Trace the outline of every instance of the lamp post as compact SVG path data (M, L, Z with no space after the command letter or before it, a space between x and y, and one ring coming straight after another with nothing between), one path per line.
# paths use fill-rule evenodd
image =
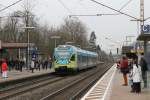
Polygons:
M55 43L55 48L57 45L57 41L55 40L62 38L59 36L52 36L49 38L54 39Z
M29 33L29 29L34 29L36 27L24 27L22 28L27 29L27 70L29 67L29 63L30 59L29 61L30 49L29 51L30 47L30 43L29 39L30 39Z

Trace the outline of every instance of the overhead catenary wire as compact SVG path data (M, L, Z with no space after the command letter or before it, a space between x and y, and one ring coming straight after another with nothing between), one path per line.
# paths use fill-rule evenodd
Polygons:
M130 0L122 6L119 10L120 11L124 9L127 5L131 3L131 1L132 1L134 0ZM121 13L116 13L116 16L118 14L119 15Z
M81 14L77 15L69 15L69 17L76 16L96 16L109 15L120 15L120 13L112 13L110 14L101 14L89 15L79 15ZM130 0L124 4L119 10L120 11L126 7L129 3L132 3L130 2L134 0Z
M149 19L150 19L150 17L148 17L143 20L146 21Z
M78 16L97 16L110 15L120 15L118 14L114 14L116 13L112 14L114 13L110 14L91 14L79 15L81 14L77 15L69 15L69 17Z
M130 0L122 6L119 10L120 11L126 7L129 3L132 3L130 2L134 0Z
M15 2L10 5L5 7L2 9L0 9L0 13L1 12L17 4L22 1L24 0L19 0Z
M0 5L1 7L2 5L1 9L3 7L7 7L5 5L1 4ZM8 9L11 10L13 9Z
M110 38L104 36L105 38L106 39L116 44L123 45L119 42L115 41Z
M115 9L111 7L101 3L95 0L89 0L91 1L105 7L112 10L124 15L125 15L129 17L134 19L139 20L139 19L135 17L125 13Z
M73 13L72 12L65 4L65 2L64 4L62 0L57 0L69 13Z

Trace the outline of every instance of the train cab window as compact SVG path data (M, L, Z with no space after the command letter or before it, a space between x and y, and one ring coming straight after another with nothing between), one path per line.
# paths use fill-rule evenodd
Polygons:
M54 55L53 57L54 61L56 61L56 57Z
M75 54L73 54L70 60L73 61L75 61Z

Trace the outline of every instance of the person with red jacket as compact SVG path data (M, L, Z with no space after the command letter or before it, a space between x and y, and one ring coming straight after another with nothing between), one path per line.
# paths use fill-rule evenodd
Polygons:
M129 73L128 64L128 59L124 56L123 56L121 62L120 63L121 67L120 65L121 69L121 71L123 75L124 83L123 85L126 86L128 85L127 76L128 71Z
M2 64L2 76L3 78L7 78L7 71L8 67L5 59L4 61L3 59Z

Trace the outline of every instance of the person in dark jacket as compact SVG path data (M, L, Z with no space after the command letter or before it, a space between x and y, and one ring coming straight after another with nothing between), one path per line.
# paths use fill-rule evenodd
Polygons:
M144 84L144 88L148 87L147 86L147 72L148 68L147 67L147 63L144 57L141 57L140 63L142 75L142 77Z

